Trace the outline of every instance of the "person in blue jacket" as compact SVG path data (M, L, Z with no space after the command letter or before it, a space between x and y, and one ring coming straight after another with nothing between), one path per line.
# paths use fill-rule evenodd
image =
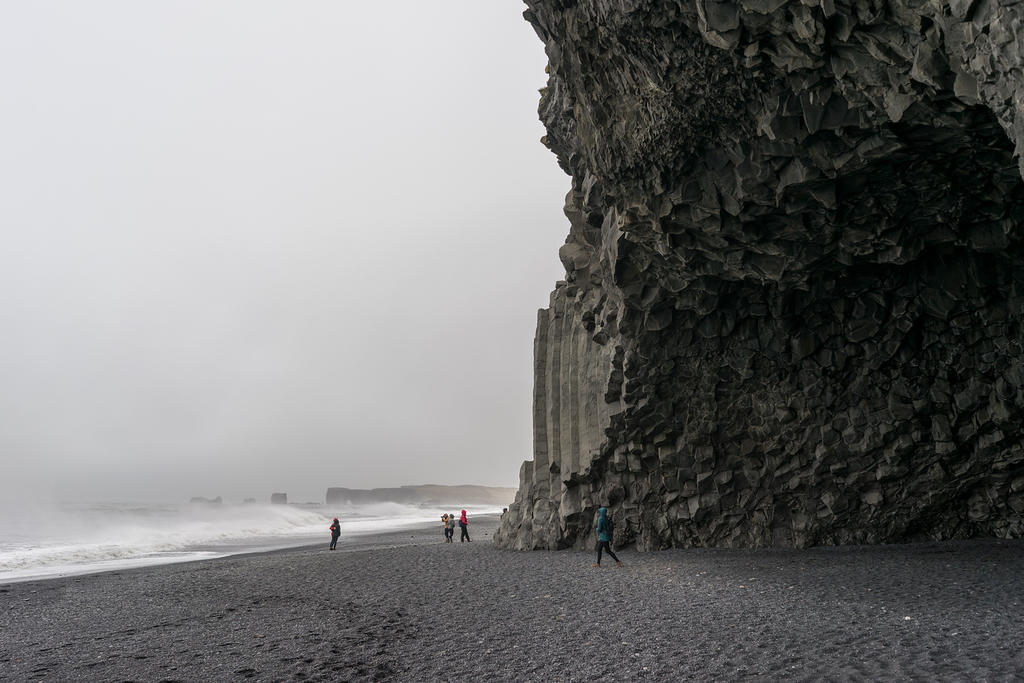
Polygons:
M596 529L598 536L597 561L593 566L599 568L603 550L607 550L610 557L616 562L617 566L621 567L622 563L613 552L610 545L612 539L607 514L608 512L606 507L599 508Z

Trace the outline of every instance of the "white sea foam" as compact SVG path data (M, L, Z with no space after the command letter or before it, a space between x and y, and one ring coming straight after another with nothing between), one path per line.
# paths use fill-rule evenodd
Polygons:
M341 518L343 538L417 526L438 521L442 512L459 512L454 509L426 508L390 503L382 503L363 506L324 506L200 504L162 505L87 504L7 508L0 511L0 583L224 556L232 554L304 545L328 538L330 521L335 515ZM476 508L471 513L480 514L497 510Z

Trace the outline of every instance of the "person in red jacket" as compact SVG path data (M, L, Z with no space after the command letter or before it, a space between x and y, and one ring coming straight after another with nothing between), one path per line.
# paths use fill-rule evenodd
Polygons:
M468 529L468 523L466 510L462 509L459 524L461 528L461 533L460 542L470 542L471 540L469 536Z
M334 518L332 523L330 527L331 535L331 541L329 549L334 551L336 548L337 542L340 536L340 523L338 518Z

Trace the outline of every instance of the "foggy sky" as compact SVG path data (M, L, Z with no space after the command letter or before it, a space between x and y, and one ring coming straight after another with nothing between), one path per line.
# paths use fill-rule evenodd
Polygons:
M183 500L193 495L268 498L272 491L287 491L291 500L322 500L326 486L372 487L419 483L517 485L519 464L531 454L532 342L537 312L563 272L556 254L569 228L561 210L570 182L541 143L536 107L547 58L516 2L381 2L204 0L157 3L65 0L0 4L0 478L3 495L82 500Z

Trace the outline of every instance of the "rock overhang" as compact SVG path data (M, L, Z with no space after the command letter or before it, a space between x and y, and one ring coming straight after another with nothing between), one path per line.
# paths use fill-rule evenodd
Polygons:
M547 46L550 77L539 106L549 145L574 181L565 206L571 233L561 254L568 273L540 318L536 350L535 459L524 466L519 499L505 519L498 540L515 547L560 547L589 542L591 513L604 502L625 519L616 533L645 547L866 542L977 534L1020 535L1023 483L1017 419L1021 410L1021 286L1020 228L1024 215L1019 153L1024 130L1020 9L1009 3L738 2L532 2L526 16Z

